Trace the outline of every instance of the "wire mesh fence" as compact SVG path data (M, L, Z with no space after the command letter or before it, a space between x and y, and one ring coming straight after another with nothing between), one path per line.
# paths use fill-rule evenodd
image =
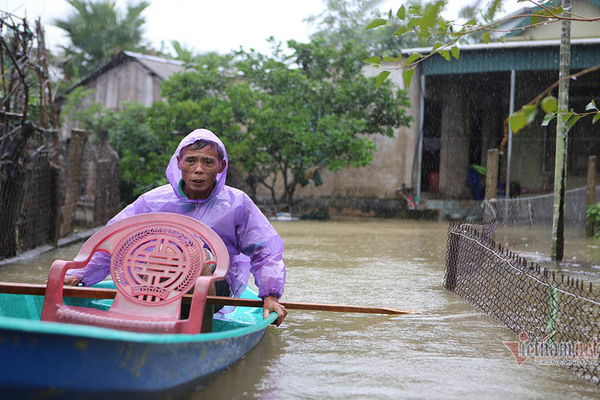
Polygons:
M17 222L18 252L23 252L47 244L52 244L57 238L58 208L59 196L58 198L59 171L57 167L50 162L50 154L46 151L33 152L26 157L25 170L23 178L23 194L20 204L20 210Z
M503 225L511 225L515 226L522 225L552 225L554 193L541 195L497 200L497 214L499 223ZM587 187L582 187L566 191L565 196L565 209L564 220L566 226L584 226L586 222L587 194ZM596 199L600 199L600 186L595 189Z
M528 261L493 241L493 217L481 224L454 223L449 226L445 276L445 287L459 295L468 302L504 324L518 335L518 341L505 343L511 350L519 365L529 359L538 364L554 364L565 365L583 378L600 384L600 374L598 350L598 338L600 334L600 294L590 283L546 269L535 263Z
M9 13L0 12L0 98L2 105L0 112L0 227L0 258L12 257L20 251L27 250L42 243L55 241L55 224L49 220L56 220L56 178L58 158L57 116L54 107L48 69L48 56L45 46L44 35L39 18L33 28L28 22Z
M58 115L54 106L54 99L49 71L49 64L43 29L39 18L32 27L26 20L5 12L0 11L0 124L0 259L9 258L44 244L55 244L59 239L73 232L77 226L100 226L115 214L119 207L118 190L118 155L109 147L105 133L81 131L74 135L70 135L70 128L64 130L65 138L59 139ZM79 210L86 207L90 210L81 223L76 217ZM88 180L80 182L82 175Z

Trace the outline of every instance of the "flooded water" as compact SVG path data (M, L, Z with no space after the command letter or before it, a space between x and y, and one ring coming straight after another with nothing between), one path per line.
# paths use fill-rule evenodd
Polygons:
M386 316L291 310L282 327L270 327L263 341L242 360L191 399L386 399L439 398L479 399L532 398L556 399L566 397L583 399L599 398L600 388L577 377L564 367L538 365L526 361L520 368L503 341L516 341L516 335L504 326L471 306L459 297L443 288L447 222L354 219L323 222L311 221L294 221L273 223L286 242L285 259L289 274L283 300L389 307L424 311L418 315ZM34 258L0 267L0 280L42 282L52 259L72 258L81 244L77 244ZM549 250L548 231L537 232L499 229L497 241L542 262ZM579 237L568 240L565 255L576 254L576 261L555 268L565 268L596 278L596 266L600 264L600 242Z
M600 239L584 238L584 227L567 227L565 231L564 258L559 264L550 260L551 239L551 227L513 226L502 226L497 229L495 239L499 243L519 254L529 260L537 263L547 268L568 274L584 280L600 283Z

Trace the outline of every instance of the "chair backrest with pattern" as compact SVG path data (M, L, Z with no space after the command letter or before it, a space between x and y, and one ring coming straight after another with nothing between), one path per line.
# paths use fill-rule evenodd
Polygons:
M83 316L85 310L65 307L62 301L62 282L67 269L85 267L96 251L107 252L111 256L110 267L111 275L118 291L107 317L94 317L96 321L112 318L159 320L179 320L182 296L196 286L192 308L200 315L206 300L206 291L210 281L224 279L229 269L229 254L221 238L209 227L189 217L172 213L146 213L120 220L103 228L86 241L73 261L56 260L50 270L42 319L79 323L94 319ZM182 331L195 331L201 324L197 317L191 315ZM216 268L211 276L200 276L205 262L215 264ZM205 254L210 255L210 260L206 259Z

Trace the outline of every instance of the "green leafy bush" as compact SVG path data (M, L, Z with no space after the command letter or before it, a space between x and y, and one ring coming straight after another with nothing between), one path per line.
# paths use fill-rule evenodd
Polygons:
M600 201L588 207L586 215L587 215L587 222L593 224L595 233L594 236L596 238L600 238Z

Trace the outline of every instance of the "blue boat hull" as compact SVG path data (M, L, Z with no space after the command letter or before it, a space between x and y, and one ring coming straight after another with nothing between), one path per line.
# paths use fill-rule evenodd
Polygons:
M9 396L16 399L52 399L81 398L90 399L101 398L148 399L183 398L205 386L217 375L241 358L261 341L268 325L277 317L273 313L268 319L262 320L262 310L239 308L225 321L214 320L215 333L193 335L146 334L77 325L53 323L11 317L10 309L17 302L25 303L34 315L41 306L40 299L33 296L5 295L0 296L0 310L6 315L0 318L0 397Z

